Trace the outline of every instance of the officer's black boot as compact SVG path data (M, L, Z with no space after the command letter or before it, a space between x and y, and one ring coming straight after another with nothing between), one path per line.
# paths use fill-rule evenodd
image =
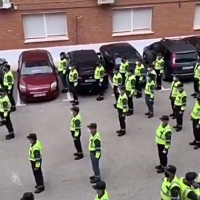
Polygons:
M100 177L94 177L94 179L92 179L91 178L90 183L96 183L102 180L101 179Z
M10 134L6 135L5 139L7 140L11 140L11 139L15 138L15 136L13 132L12 134Z
M116 110L117 107L116 104L113 104L113 106Z
M75 104L75 100L73 100L69 102L73 104L74 102Z
M177 129L178 127L178 125L173 126L174 129Z
M116 133L120 134L122 130L120 129L121 130L117 130Z
M157 173L164 173L164 168L162 166L161 168L157 170Z
M129 110L127 113L127 116L129 116L133 115L133 110Z
M172 117L174 116L174 113L173 113L168 116Z
M153 113L149 113L148 118L152 118L154 115Z
M189 143L189 145L193 146L196 145L196 141L194 139L194 141Z
M83 153L77 153L76 158L75 156L74 160L79 160L83 158L84 157Z
M79 101L75 101L71 104L74 106L79 105Z
M195 93L191 94L192 97L196 97L198 95L194 92Z
M93 176L90 176L89 179L91 180L95 178L94 174Z
M199 143L198 145L197 143L194 147L195 150L199 149L200 147Z
M162 168L162 166L161 165L157 165L156 167L155 165L155 169L157 169L157 170Z
M176 132L180 132L182 130L182 126L180 126L178 125L176 129Z
M117 135L120 137L124 136L126 133L126 131L125 130L121 130L121 132Z
M145 115L149 115L150 113L151 112L146 112Z
M43 192L45 189L45 187L43 186L38 186L34 193L37 193L35 194Z
M11 107L11 112L15 112L16 111L16 107L14 106Z
M100 96L96 98L97 101L101 101L105 99L104 98L103 96Z

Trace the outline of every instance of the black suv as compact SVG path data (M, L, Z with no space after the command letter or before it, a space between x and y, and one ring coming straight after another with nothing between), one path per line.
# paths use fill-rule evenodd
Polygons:
M165 39L163 38L162 40L154 43L144 48L143 55L144 60L148 63L150 64L155 60L158 53L161 53L165 62L164 67L163 80L169 80L172 78L172 74L178 74L180 77L185 78L192 78L194 73L194 67L196 63L198 58L198 54L196 50L191 44L186 41L178 39L170 40L172 39Z

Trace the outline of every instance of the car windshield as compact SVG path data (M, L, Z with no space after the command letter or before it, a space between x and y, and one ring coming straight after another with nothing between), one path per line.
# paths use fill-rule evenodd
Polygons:
M186 53L176 53L176 61L174 62L178 63L193 62L197 61L197 53L195 52L188 52Z
M137 58L141 58L140 54L137 52L123 52L119 53L116 53L115 63L116 65L120 65L122 57L128 58L127 59L129 63L134 63L139 59Z
M35 62L24 63L22 66L21 74L24 75L33 75L48 74L52 74L53 72L52 66L51 68L47 61L45 61L37 62L39 61Z

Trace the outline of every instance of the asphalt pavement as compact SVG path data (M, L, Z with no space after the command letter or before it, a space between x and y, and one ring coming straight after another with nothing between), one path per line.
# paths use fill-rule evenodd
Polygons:
M70 122L70 104L67 100L67 95L62 94L55 100L50 102L25 105L23 102L18 102L17 111L11 115L16 134L16 139L9 141L5 141L4 138L6 131L5 127L1 127L0 132L0 153L1 159L0 182L0 190L1 198L5 200L14 200L19 199L24 192L30 191L34 191L35 184L28 159L29 142L25 139L27 135L32 132L37 133L39 139L43 144L43 169L46 189L42 194L35 195L37 200L53 200L57 199L76 200L85 200L94 199L95 193L89 181L89 176L93 174L92 172L88 149L88 139L90 135L86 127L88 123L95 122L98 124L98 129L102 136L102 148L101 167L102 179L106 181L108 190L112 199L119 200L127 200L135 198L141 200L145 198L150 200L155 199L159 200L160 187L163 175L156 173L154 166L158 164L158 160L157 151L155 143L155 131L160 122L158 117L171 113L169 98L169 93L170 83L163 83L163 90L155 93L155 117L148 120L144 114L147 111L144 98L135 100L135 112L133 116L127 117L127 135L119 139L115 133L119 126L117 111L113 107L114 99L111 86L106 92L104 101L97 102L92 95L80 97L80 111L83 119L82 132L82 142L85 158L78 161L73 160L73 154L75 151L69 130ZM193 140L191 122L189 121L191 111L195 101L190 95L193 91L192 83L186 83L185 88L188 95L187 109L184 115L184 125L182 133L173 132L172 145L169 154L169 164L173 164L177 167L179 176L183 176L188 171L195 171L199 172L199 150L195 150L187 144ZM173 126L176 122L172 119L169 123ZM16 89L15 91L16 102L18 97Z

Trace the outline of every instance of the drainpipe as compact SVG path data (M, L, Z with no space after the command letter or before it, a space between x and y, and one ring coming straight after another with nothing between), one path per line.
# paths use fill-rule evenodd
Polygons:
M75 19L75 26L76 40L76 45L80 44L79 43L79 23L78 22L80 18L81 20L82 16L76 16Z

